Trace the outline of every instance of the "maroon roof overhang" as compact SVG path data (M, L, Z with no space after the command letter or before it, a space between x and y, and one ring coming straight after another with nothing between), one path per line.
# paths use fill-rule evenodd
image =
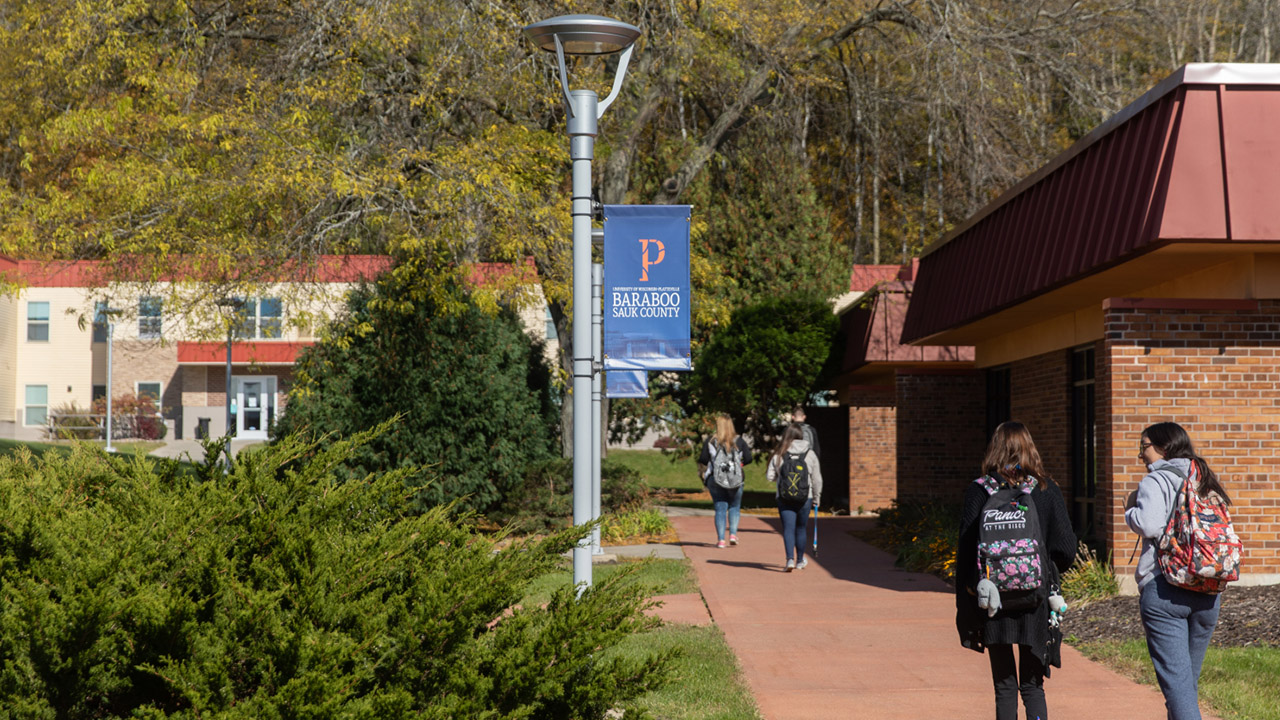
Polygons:
M1171 243L1280 243L1280 124L1280 64L1194 64L1185 66L928 249L922 259L903 329L902 342L922 342Z
M899 340L911 298L913 282L909 280L895 279L877 283L851 308L841 315L841 328L846 340L841 376L848 380L856 376L867 377L887 374L891 376L896 368L924 365L970 363L975 359L972 346L914 346L902 344ZM911 273L911 265L902 269L903 276ZM886 266L858 266L864 268L882 268Z

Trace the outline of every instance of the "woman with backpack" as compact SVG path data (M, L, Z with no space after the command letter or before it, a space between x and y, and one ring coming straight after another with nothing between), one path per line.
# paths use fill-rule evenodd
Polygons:
M811 509L819 504L822 488L822 477L818 458L804 437L802 428L793 422L786 429L777 448L769 460L766 472L766 479L776 486L775 495L782 524L785 555L785 571L802 570L809 564L803 555L807 538L807 518Z
M956 623L962 645L978 652L987 651L995 693L997 720L1017 720L1019 694L1029 719L1048 720L1043 683L1051 664L1060 666L1060 634L1055 623L1065 606L1059 593L1060 576L1074 561L1077 544L1060 487L1045 472L1030 432L1019 422L1004 422L995 429L982 462L982 476L967 486L963 498L956 562Z
M752 461L752 451L742 437L737 434L732 420L727 414L716 417L716 433L705 442L698 460L699 473L712 498L718 548L726 548L726 519L728 534L728 544L738 545L737 533L743 492L744 466Z
M1142 552L1135 573L1139 589L1139 607L1149 652L1166 705L1169 720L1198 720L1201 716L1198 703L1198 683L1203 660L1218 619L1221 597L1218 593L1200 592L1171 584L1159 565L1157 544L1173 516L1179 492L1185 480L1190 480L1200 498L1228 505L1230 501L1218 477L1195 451L1187 432L1175 422L1160 422L1142 431L1139 446L1139 456L1149 470L1125 502L1125 519L1128 526L1142 538Z

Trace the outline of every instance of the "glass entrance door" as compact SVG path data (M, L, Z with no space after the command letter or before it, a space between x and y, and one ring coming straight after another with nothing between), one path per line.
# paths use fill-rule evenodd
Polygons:
M272 376L241 376L232 378L238 409L236 416L237 437L244 439L267 439L269 429L274 420L277 405L276 390L276 378Z

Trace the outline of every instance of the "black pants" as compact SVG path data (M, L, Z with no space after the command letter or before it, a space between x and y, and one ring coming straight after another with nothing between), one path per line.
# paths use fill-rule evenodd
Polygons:
M1013 645L992 645L987 647L992 671L996 702L996 720L1018 720L1018 695L1021 694L1027 720L1047 720L1048 716L1043 686L1045 668L1027 646L1018 645L1018 661L1015 667Z

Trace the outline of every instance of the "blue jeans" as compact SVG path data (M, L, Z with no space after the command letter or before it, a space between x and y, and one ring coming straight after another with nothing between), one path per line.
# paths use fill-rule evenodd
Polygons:
M740 509L743 493L743 485L731 491L721 487L714 482L708 482L707 485L713 502L715 526L719 542L725 540L726 520L727 516L729 534L736 535L740 518Z
M787 560L794 558L797 564L803 560L805 546L807 538L807 519L812 507L812 499L799 504L778 500L779 515L782 521L784 546Z
M1016 666L1012 645L992 645L987 647L995 691L997 720L1018 720L1018 697L1020 693L1028 720L1048 720L1048 715L1043 685L1045 668L1027 646L1018 645L1018 658Z
M1173 586L1162 575L1158 575L1141 588L1140 595L1140 611L1148 648L1161 690L1165 698L1168 720L1199 720L1201 716L1198 704L1198 683L1205 654L1218 619L1221 596L1201 593Z

